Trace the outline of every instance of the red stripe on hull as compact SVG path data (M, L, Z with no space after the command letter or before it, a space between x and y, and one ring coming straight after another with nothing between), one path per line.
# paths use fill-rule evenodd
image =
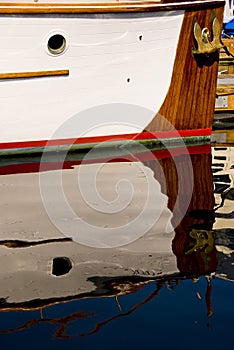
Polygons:
M133 134L112 135L106 136L87 137L75 138L62 139L50 140L28 141L10 142L6 142L0 143L0 149L17 149L32 148L56 146L82 144L89 144L115 141L128 140L136 140L159 139L166 139L182 137L192 137L211 136L212 129L208 128L206 129L184 130L177 130L157 132L145 132Z

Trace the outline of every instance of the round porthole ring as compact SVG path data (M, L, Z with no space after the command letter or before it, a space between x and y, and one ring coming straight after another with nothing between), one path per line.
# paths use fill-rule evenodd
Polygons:
M58 56L62 54L66 51L68 46L66 36L62 33L58 31L55 32L55 31L48 36L47 35L46 45L46 49L47 53L53 56ZM60 37L59 40L61 40L61 45L57 46L59 47L54 47L50 46L50 42L54 37L54 40L56 40L55 38L56 36Z

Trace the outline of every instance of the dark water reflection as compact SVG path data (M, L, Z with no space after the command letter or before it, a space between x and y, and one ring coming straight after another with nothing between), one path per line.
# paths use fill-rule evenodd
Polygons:
M232 345L231 333L234 322L233 301L234 283L234 221L234 189L233 185L234 151L231 147L213 148L204 146L189 148L189 153L183 149L140 154L102 158L101 162L89 160L81 165L76 155L71 155L63 165L62 178L62 187L67 199L75 214L71 217L62 208L54 175L62 165L54 158L40 168L40 164L34 159L23 159L2 160L0 168L1 203L0 272L0 334L2 347L14 348L19 345L27 349L38 348L101 349L105 348L120 349L140 349L150 347L177 348L181 347L193 349L211 347L215 349ZM93 231L86 230L90 245L79 244L80 235L74 229L74 220L77 228L80 218L95 227L97 237L113 248L98 247L100 242L95 243ZM96 187L110 208L116 204L112 212L106 213L93 196L90 175L98 173ZM83 166L87 198L82 197L82 190L77 189L77 173ZM132 198L128 197L130 186L125 187L116 195L115 183L124 178L132 184ZM46 186L46 194L55 189L46 199L51 205L46 213L41 197L42 192L39 181ZM121 232L115 241L111 240L101 233L104 229L109 233ZM126 226L137 218L142 212L141 223ZM48 174L47 183L40 176L39 169ZM66 226L70 234L62 234L59 229ZM158 190L157 199L152 186ZM55 208L54 212L50 214L50 208ZM139 236L139 226L143 233Z

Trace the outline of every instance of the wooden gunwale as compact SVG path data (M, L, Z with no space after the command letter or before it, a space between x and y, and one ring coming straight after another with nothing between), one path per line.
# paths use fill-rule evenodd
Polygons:
M65 76L69 75L69 70L54 70L52 71L40 71L26 72L22 72L4 73L0 73L0 82L1 80L14 79L37 78L50 77L61 76Z
M165 2L151 1L135 1L117 2L95 3L66 3L59 4L53 3L8 3L0 2L0 14L68 14L91 13L105 13L144 12L151 12L175 10L193 10L207 8L220 7L224 6L225 2L224 0L204 0L196 1L192 0L192 1Z

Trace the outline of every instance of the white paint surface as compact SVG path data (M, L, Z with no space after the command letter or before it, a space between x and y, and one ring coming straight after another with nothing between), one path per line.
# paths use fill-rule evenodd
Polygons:
M99 134L111 134L132 133L140 131L149 123L162 104L169 87L179 35L183 17L183 11L171 12L93 15L83 15L71 17L25 17L21 16L0 18L1 45L0 50L0 73L20 72L69 69L69 77L38 78L34 79L0 81L0 104L1 126L0 142L50 139L57 129L75 115L83 129L90 137L98 134L95 129L101 126L102 121L97 114L93 118L92 132L89 125L85 126L85 120L79 119L79 113L93 107L112 104L127 104L147 108L150 112L136 120L134 113L127 113L118 120L110 115L109 120L111 126L103 128ZM67 41L67 48L64 53L55 57L47 52L47 39L54 33L62 33ZM74 127L64 133L63 138L80 136L80 131ZM143 40L138 40L141 35Z

